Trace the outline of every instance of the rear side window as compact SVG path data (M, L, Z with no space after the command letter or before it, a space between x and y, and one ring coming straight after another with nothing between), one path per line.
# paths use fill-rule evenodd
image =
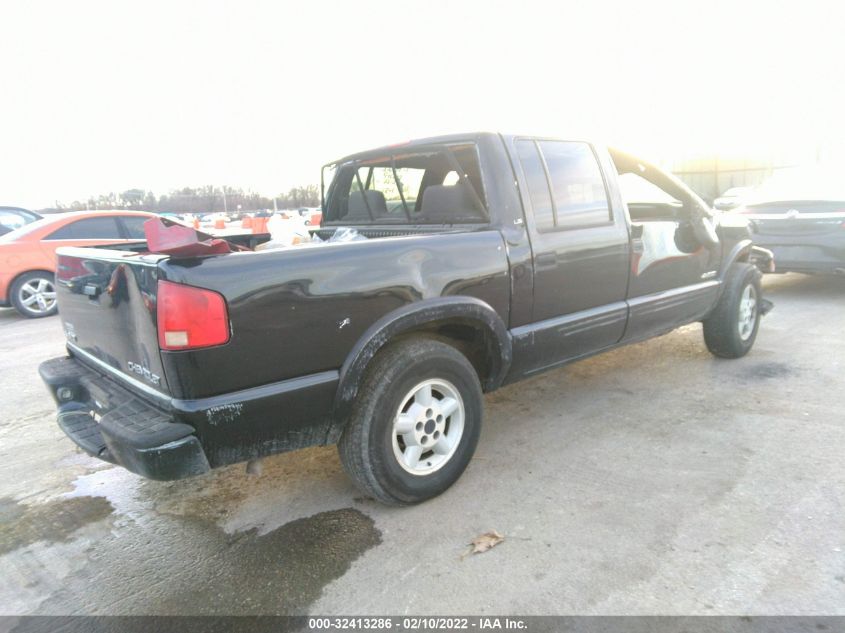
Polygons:
M427 146L402 150L382 156L365 156L336 166L327 198L323 225L410 224L452 224L485 222L488 218L477 152L475 144L457 144ZM327 179L324 169L324 186Z
M144 224L149 218L144 217L124 216L120 218L120 220L125 228L127 237L134 240L145 240L146 238L144 228Z
M45 239L52 240L74 240L97 239L122 239L120 230L114 217L110 217L94 218L88 218L75 221L68 224L60 228L48 235Z
M538 231L584 228L611 223L612 218L602 175L597 159L591 147L587 143L563 141L518 141L519 155L526 176ZM543 173L537 169L537 160L544 168ZM549 194L551 205L551 215L549 211Z

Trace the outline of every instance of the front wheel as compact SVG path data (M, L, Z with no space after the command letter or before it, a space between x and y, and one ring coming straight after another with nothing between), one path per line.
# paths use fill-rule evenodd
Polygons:
M738 358L744 356L752 347L757 335L761 316L762 294L760 282L761 274L755 266L747 263L739 263L734 265L730 272L718 304L709 317L703 321L703 329L706 346L716 356L726 358Z
M21 315L31 318L38 318L50 316L56 314L58 310L54 277L51 273L39 271L25 273L16 279L11 288L10 298L13 305Z
M412 339L392 344L375 358L356 399L350 419L339 442L339 452L344 467L364 492L385 503L399 505L418 503L442 493L460 477L472 457L480 434L483 406L482 392L477 374L467 358L452 346L433 339Z

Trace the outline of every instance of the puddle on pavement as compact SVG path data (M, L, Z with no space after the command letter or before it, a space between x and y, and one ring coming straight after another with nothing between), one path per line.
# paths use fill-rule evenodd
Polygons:
M348 493L349 482L341 474L336 451L306 449L274 456L265 459L263 475L257 477L245 474L243 463L215 470L201 476L166 482L147 480L122 468L111 466L79 476L73 481L73 489L67 496L94 496L107 498L114 507L118 528L133 522L140 525L153 524L160 515L202 520L219 524L228 533L241 532L257 526L264 533L294 518L312 515L326 508L326 499Z
M314 471L325 495L333 496L334 471L326 467L326 453L315 453L293 461L280 459L270 463L270 477L248 478L239 469L185 482L148 482L120 468L101 469L75 479L73 492L43 504L23 505L11 499L0 499L0 554L34 541L46 541L48 560L59 548L58 539L78 547L59 556L74 563L58 584L52 582L50 573L42 581L35 613L172 614L302 614L320 596L325 586L344 575L356 559L383 540L372 519L354 507L324 511L326 500L314 495L315 479L291 477L296 467ZM108 516L110 531L94 542L74 540L76 529ZM273 495L281 479L294 489L283 496ZM308 486L313 494L295 492ZM223 520L243 514L237 522ZM246 503L248 512L238 511Z
M113 507L107 499L100 497L81 496L79 497L61 497L42 504L26 505L7 498L0 499L0 555L39 541L57 542L69 540L73 533L85 526L107 518L113 513Z
M175 588L159 605L166 613L196 612L217 614L240 613L277 614L281 615L302 614L321 594L326 585L344 575L354 561L371 548L381 543L381 536L370 517L352 507L320 513L293 521L263 535L258 535L257 530L229 535L217 529L211 534L207 548L214 558L215 575L196 579L196 583Z
M136 497L149 503L156 513L179 517L203 519L217 523L228 533L243 532L257 526L262 534L296 518L309 516L330 508L335 508L348 498L351 487L343 473L334 447L313 447L309 449L271 456L263 460L263 472L259 477L245 473L244 463L213 470L203 476L171 482L140 481ZM104 496L112 498L111 491ZM121 504L115 503L119 512Z
M201 518L159 516L154 524L134 525L121 529L119 538L107 537L97 542L96 553L89 554L83 567L63 579L61 586L37 608L40 613L91 613L125 615L302 615L321 594L325 586L344 575L362 554L381 543L381 534L370 517L352 507L319 513L292 521L261 535L257 529L229 534L212 522Z

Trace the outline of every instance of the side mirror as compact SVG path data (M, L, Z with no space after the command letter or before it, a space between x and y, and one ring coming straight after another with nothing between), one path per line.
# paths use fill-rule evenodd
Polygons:
M708 216L703 215L692 220L692 227L696 238L704 247L712 247L717 246L720 242L713 220Z

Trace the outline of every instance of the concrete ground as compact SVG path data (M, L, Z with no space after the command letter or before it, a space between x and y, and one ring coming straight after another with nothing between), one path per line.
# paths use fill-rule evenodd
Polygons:
M55 425L53 405L35 372L40 361L62 353L63 338L57 318L28 321L5 309L0 315L0 614L92 614L309 613L320 614L845 614L845 391L842 387L845 355L845 280L788 275L764 280L775 310L765 318L754 350L737 362L713 359L704 347L699 325L566 367L509 387L486 397L486 423L476 456L458 484L436 500L409 509L386 508L362 497L345 476L333 446L270 457L260 478L235 465L196 479L167 483L148 481L79 453ZM493 528L505 535L505 542L486 553L462 558L470 539Z

